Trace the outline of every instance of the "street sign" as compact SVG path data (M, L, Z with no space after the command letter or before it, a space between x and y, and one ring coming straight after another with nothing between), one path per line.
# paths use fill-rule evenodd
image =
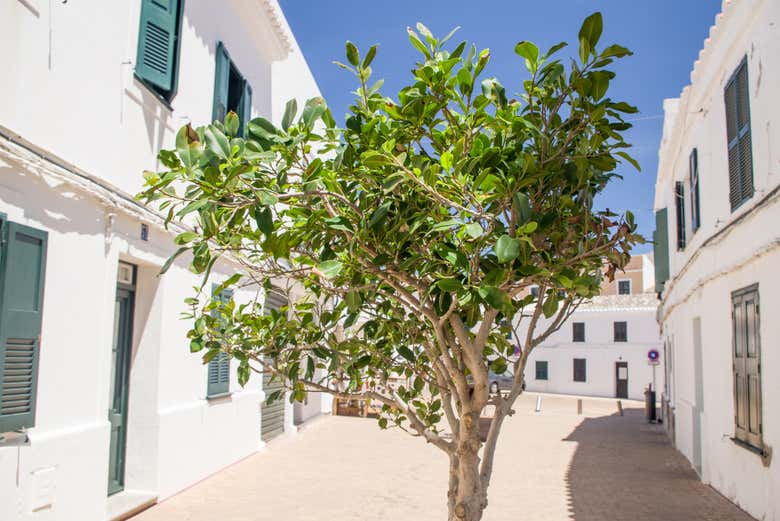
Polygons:
M648 363L651 365L659 365L660 362L659 357L660 359L660 354L658 350L656 349L652 349L648 351L647 355L648 359Z

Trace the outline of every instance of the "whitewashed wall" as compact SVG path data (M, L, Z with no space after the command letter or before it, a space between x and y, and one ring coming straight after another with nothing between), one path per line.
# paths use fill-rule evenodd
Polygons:
M231 370L231 397L206 401L206 369L198 355L190 354L185 336L189 323L178 318L199 279L186 269L186 258L182 256L163 278L156 275L174 249L172 232L163 231L158 218L124 199L141 190L143 169L157 170L157 150L172 146L176 130L190 120L195 126L209 121L212 112L215 46L220 39L253 88L253 114L273 118L278 95L286 98L283 85L273 78L275 63L297 47L276 1L247 2L231 0L218 7L204 0L186 0L182 27L178 89L169 109L133 77L141 2L53 2L8 0L0 3L0 32L4 47L0 67L8 72L0 85L0 161L0 210L11 220L49 231L36 421L27 447L0 447L0 520L103 520L110 505L107 501L109 371L117 264L120 259L139 266L130 383L126 478L125 491L164 498L261 448L260 427L261 380L253 377L243 390ZM320 94L300 51L284 63L285 82L295 80L294 91L306 99ZM229 276L234 267L224 262L216 267L217 279ZM149 242L140 241L141 222L150 225ZM234 297L242 302L256 296L250 291L238 291ZM103 189L80 174L98 179ZM287 414L290 428L293 420L292 405ZM65 170L46 161L54 158ZM33 514L36 503L45 507Z
M765 467L760 456L730 441L734 433L734 406L732 367L731 292L755 283L759 284L763 419L764 444L775 450L780 446L780 354L776 348L780 327L776 317L780 309L778 267L780 263L780 201L777 193L780 168L780 135L775 128L780 120L780 106L776 97L780 89L780 3L770 0L725 1L691 74L691 85L684 88L679 100L667 100L663 139L660 150L655 208L669 208L669 225L671 278L665 287L659 316L665 341L671 346L671 404L674 408L675 444L696 468L704 480L758 519L769 521L780 519L780 468L775 460ZM745 56L748 66L754 187L755 195L734 212L730 209L724 87ZM690 226L690 201L686 198L688 244L683 251L676 251L673 190L675 181L687 181L689 155L694 147L698 148L701 203L701 228L693 235ZM695 318L701 321L702 345L701 376L697 378L693 333Z

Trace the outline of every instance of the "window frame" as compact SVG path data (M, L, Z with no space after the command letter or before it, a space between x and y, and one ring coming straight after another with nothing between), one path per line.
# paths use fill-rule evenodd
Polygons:
M613 321L613 342L617 343L618 342L623 343L628 342L628 322L624 320L622 321ZM620 323L624 326L623 331L623 335L622 339L618 337L618 329Z
M700 193L700 178L698 168L698 149L694 147L689 157L689 179L690 195L692 236L701 227Z
M573 382L582 383L587 383L587 358L573 358L573 376ZM582 365L582 379L578 379L578 372L577 367L579 361Z
M687 245L686 230L685 203L685 198L684 183L681 181L676 181L675 184L674 195L676 215L676 241L677 251L683 251Z
M763 433L763 401L761 363L762 354L761 345L760 316L760 299L759 286L757 283L731 292L732 341L732 371L734 422L734 435L732 440L745 447L763 454L764 450ZM750 398L750 380L751 376L757 380L756 419L758 426L758 432L751 431L750 424L751 403ZM753 356L747 342L743 346L739 342L740 336L744 333L743 341L748 341L750 334L749 319L742 304L753 302L754 311L753 340L755 344ZM738 386L738 372L741 368L746 374L747 379L745 386L746 396L741 401ZM740 411L746 422L745 427L740 426ZM740 317L735 313L738 305L740 310ZM740 356L740 346L743 352ZM740 324L740 319L745 322Z
M549 381L549 362L545 360L536 360L535 363L535 380L544 381ZM544 370L543 372L544 376L542 379L540 376L540 364L544 364L543 366Z
M133 77L168 109L173 111L172 102L178 92L179 67L181 63L181 36L183 21L183 15L185 7L185 0L174 0L178 3L177 10L177 20L175 26L176 31L175 35L175 46L173 56L173 62L171 66L172 75L171 82L171 89L167 91L153 84L147 80L135 70L135 63L134 65ZM135 58L136 65L138 62L138 56L141 49L141 28L144 0L140 0L141 8L139 11L139 21L138 40Z
M617 289L617 294L620 295L631 295L632 293L632 280L629 278L622 278L624 279L619 279L616 281ZM628 293L621 293L620 288L620 284L625 282L629 283L628 284Z
M582 343L586 342L586 329L585 322L572 322L572 343ZM577 334L577 326L580 325L582 334L580 339Z
M729 176L729 201L732 213L753 197L755 191L752 146L752 130L750 108L750 87L748 63L747 56L744 56L726 82L723 91L726 122L727 161ZM739 127L740 112L739 114L740 100L739 85L738 80L744 70L745 92L746 97L744 104L747 112L745 125ZM729 90L733 85L735 91L734 98L735 126L734 138L729 139L729 100L728 96ZM731 151L735 149L737 168L739 199L732 199L732 193L735 188L732 184L731 157ZM750 165L749 180L747 174L742 171L743 160L741 148L744 138L748 141L748 149L750 156ZM749 188L746 196L746 189L749 181Z

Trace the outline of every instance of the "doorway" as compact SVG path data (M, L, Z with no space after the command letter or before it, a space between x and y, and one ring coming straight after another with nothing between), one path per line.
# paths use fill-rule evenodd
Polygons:
M108 496L124 490L127 432L128 386L133 330L136 266L120 262L118 270L111 357L109 401L108 419L110 424L110 437L108 483Z
M616 362L616 397L628 399L628 362Z

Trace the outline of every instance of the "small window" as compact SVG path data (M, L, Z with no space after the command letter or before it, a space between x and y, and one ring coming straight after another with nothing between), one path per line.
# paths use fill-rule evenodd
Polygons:
M136 76L146 85L166 101L170 101L175 93L177 86L182 9L181 0L142 0L138 44L135 69Z
M530 287L530 291L531 295L535 298L538 298L539 294L539 287L537 286L532 286Z
M692 232L695 233L699 228L701 224L700 210L699 187L698 158L697 150L695 147L690 155L689 162L689 178L691 205L691 216Z
M754 285L732 293L733 372L735 435L736 439L763 451L762 428L762 405L761 382L761 351L759 313L759 299L758 286Z
M623 321L618 321L613 323L614 333L614 342L627 342L627 322Z
M618 280L618 295L631 295L631 279Z
M575 358L573 361L573 380L576 382L587 382L586 365L586 359L579 358Z
M535 361L535 380L548 380L548 361Z
M251 118L252 96L252 89L248 82L243 76L236 65L231 59L223 43L219 41L216 51L215 82L212 120L223 122L227 114L232 111L238 115L240 123L239 135L243 135L246 124Z
M749 89L747 59L745 57L725 87L724 95L727 129L728 159L729 171L729 197L732 212L753 196L754 191L753 180L752 147L750 118Z
M681 182L675 182L675 200L676 214L677 236L677 249L682 250L686 247L686 238L685 205L684 184Z
M572 331L573 335L572 340L574 342L585 342L585 322L573 322L572 326L574 327Z
M230 380L230 358L225 352L220 352L208 362L207 377L207 397L211 398L224 395L229 392ZM225 304L231 301L233 293L232 290L225 289L218 294L213 294L213 299ZM214 309L211 316L218 317L219 311ZM216 289L218 285L214 284L212 290Z

